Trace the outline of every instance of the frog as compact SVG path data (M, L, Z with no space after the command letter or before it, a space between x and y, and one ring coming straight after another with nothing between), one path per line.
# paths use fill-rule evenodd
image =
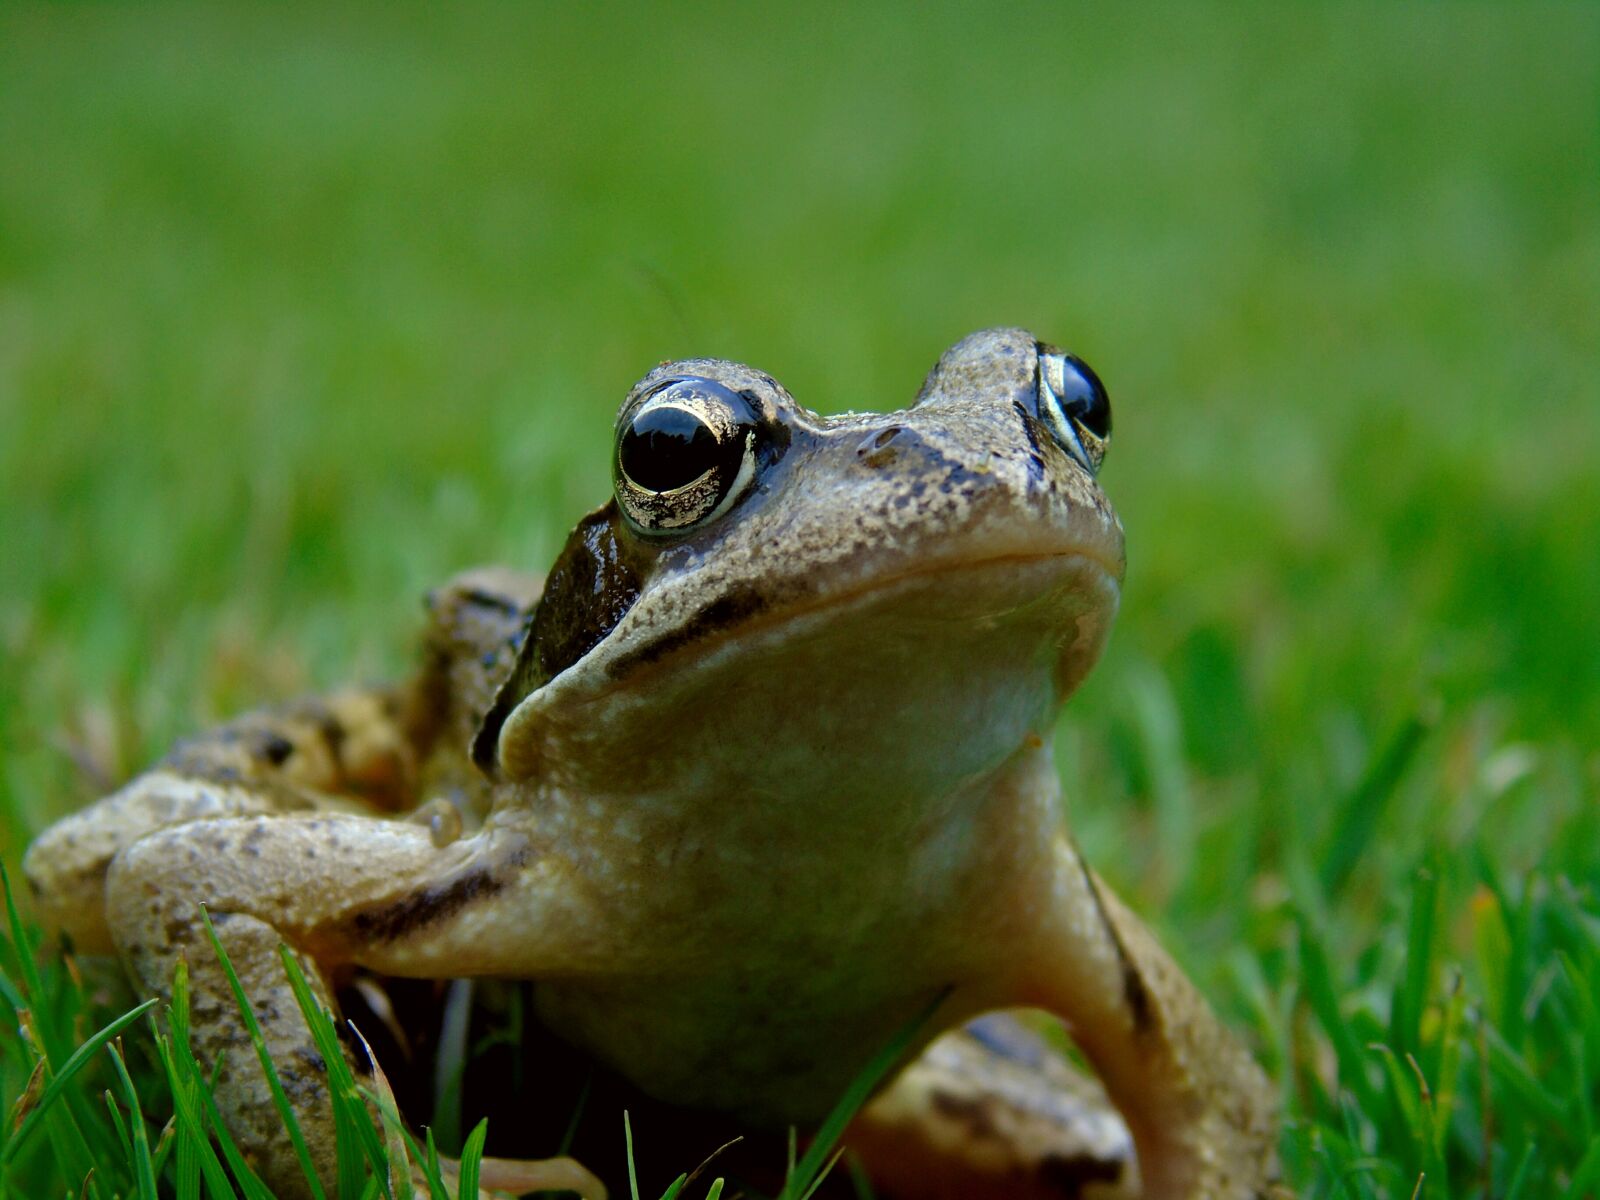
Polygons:
M527 979L542 1023L649 1094L765 1127L814 1130L862 1068L900 1036L899 1069L853 1122L846 1139L891 1195L982 1195L1078 1195L1084 1178L1061 1181L1064 1138L1113 1194L1173 1200L1275 1195L1278 1106L1271 1081L1149 929L1086 862L1071 833L1051 736L1060 707L1099 659L1120 601L1126 562L1122 524L1097 479L1112 433L1108 390L1084 360L1009 326L970 334L942 354L906 408L817 416L764 371L716 357L661 362L626 393L611 440L611 497L579 521L544 579L499 567L469 571L432 595L422 666L408 682L350 689L246 716L188 741L120 790L42 832L23 862L38 912L85 953L115 953L143 992L169 997L175 967L187 964L193 1047L203 1064L222 1063L215 1098L237 1142L281 1196L306 1188L202 919L203 909L246 990L319 1175L335 1179L326 1072L290 990L279 947L299 964L319 1004L335 1012L338 982L356 970L398 978ZM1096 1077L1079 1090L1064 1062L1029 1070L1020 1092L992 1081L1036 1053L1000 1048L984 1013L1035 1009L1060 1020ZM1038 1128L1053 1095L1069 1114ZM358 1073L375 1069L355 1045L345 1051Z

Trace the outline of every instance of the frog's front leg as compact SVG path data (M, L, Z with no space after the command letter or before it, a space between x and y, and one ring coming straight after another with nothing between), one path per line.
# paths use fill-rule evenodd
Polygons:
M336 1146L325 1072L279 959L279 944L289 945L322 1003L333 1009L331 980L344 968L360 965L388 974L416 976L531 973L562 965L560 931L571 926L556 909L558 868L537 859L527 835L496 828L440 846L427 829L414 823L353 815L222 818L154 831L119 853L106 880L110 930L118 950L144 990L166 995L178 960L188 962L192 996L192 1040L203 1066L226 1056L216 1098L235 1136L278 1195L300 1196L306 1187L225 977L200 920L202 902L251 1002L320 1177L332 1185Z
M1272 1195L1278 1176L1276 1098L1268 1079L1234 1035L1222 1026L1188 978L1141 923L1089 868L1065 835L1057 838L1042 922L1017 963L1012 1001L1051 1010L1066 1020L1077 1043L1091 1061L1134 1136L1147 1200L1251 1200Z

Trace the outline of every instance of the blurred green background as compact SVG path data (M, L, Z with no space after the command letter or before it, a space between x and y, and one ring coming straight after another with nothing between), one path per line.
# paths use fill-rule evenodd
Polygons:
M909 5L692 8L475 5L417 9L4 5L0 19L0 855L13 864L29 833L205 721L309 688L406 669L426 587L477 561L543 567L578 514L605 498L611 415L628 385L660 358L707 353L757 363L818 410L899 407L946 344L983 325L1020 323L1086 357L1109 384L1117 427L1104 478L1129 530L1125 609L1104 664L1068 711L1057 741L1087 851L1154 921L1280 1072L1295 1055L1291 907L1316 907L1352 990L1396 961L1412 871L1485 853L1510 876L1537 865L1594 906L1600 846L1600 7L1590 4L1084 8ZM1441 920L1445 946L1465 945L1463 906L1479 882L1464 869ZM1388 756L1394 778L1375 801L1360 790Z

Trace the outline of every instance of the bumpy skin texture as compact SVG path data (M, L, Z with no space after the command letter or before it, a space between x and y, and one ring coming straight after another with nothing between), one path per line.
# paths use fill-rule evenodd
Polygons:
M1163 1198L1264 1196L1275 1180L1275 1099L1265 1078L1147 931L1083 863L1067 833L1047 736L1058 704L1096 660L1115 610L1122 571L1122 529L1088 469L1039 417L1039 343L1022 330L987 330L951 348L908 410L819 419L759 371L714 359L664 364L638 384L622 414L684 375L715 381L755 414L744 471L713 518L661 536L607 505L583 521L544 589L508 572L475 573L437 594L425 668L414 683L247 719L190 744L125 789L44 833L24 864L44 912L88 949L116 948L144 988L163 993L180 956L191 964L196 1050L206 1059L228 1052L218 1103L275 1186L294 1195L297 1173L195 913L205 902L255 1004L322 1173L331 1178L332 1138L320 1068L276 960L286 941L320 988L352 966L412 978L487 975L534 979L542 1019L655 1095L773 1125L815 1123L868 1058L916 1013L939 1003L930 1035L998 1007L1036 1006L1064 1017L1136 1143L1143 1195ZM852 1136L895 1195L1130 1195L1127 1134L1093 1089L1035 1054L997 1047L992 1031L938 1041L864 1112Z

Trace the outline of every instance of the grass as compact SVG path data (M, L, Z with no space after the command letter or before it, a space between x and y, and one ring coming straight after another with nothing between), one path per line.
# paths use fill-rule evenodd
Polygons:
M544 565L577 515L603 495L610 415L627 384L658 358L708 352L759 363L820 409L899 405L942 346L984 324L1021 322L1085 355L1111 386L1118 427L1104 479L1129 529L1130 576L1112 649L1060 723L1057 750L1084 850L1153 923L1284 1086L1284 1162L1304 1196L1577 1197L1600 1193L1600 895L1600 375L1600 124L1600 9L1580 4L968 11L946 8L566 12L483 5L463 11L11 5L0 11L0 856L13 865L29 835L198 726L277 697L405 669L421 590L472 561ZM205 1083L138 1022L105 1036L129 1005L17 927L1 953L0 1101L25 1124L7 1127L0 1188L40 1195L98 1196L214 1186L203 1137Z

